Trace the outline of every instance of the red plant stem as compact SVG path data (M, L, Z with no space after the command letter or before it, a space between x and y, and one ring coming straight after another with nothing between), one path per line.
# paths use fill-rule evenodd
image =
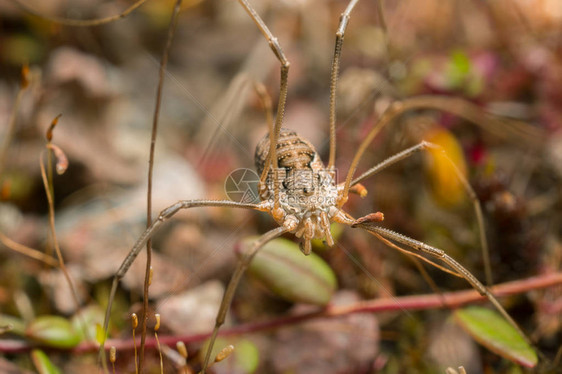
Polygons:
M323 309L313 312L297 314L261 322L249 323L222 330L219 335L224 336L251 333L287 326L318 318L330 318L359 313L382 313L382 312L423 310L440 308L444 307L443 299L448 308L455 308L470 303L487 301L487 299L473 290L467 290L437 294L431 294L385 298L357 302L349 305L341 306L329 306ZM558 272L500 284L490 288L496 297L500 297L518 294L538 289L546 288L562 284L562 272ZM0 353L17 353L30 351L34 346L24 341L0 339ZM159 336L160 344L174 346L179 341L190 343L201 341L209 337L209 333L178 336ZM117 350L132 350L134 346L133 339L115 339L106 341L106 349L109 350L111 346L115 346ZM98 350L98 345L89 342L80 344L71 350L74 353L94 352ZM157 348L157 341L153 338L147 339L145 348Z

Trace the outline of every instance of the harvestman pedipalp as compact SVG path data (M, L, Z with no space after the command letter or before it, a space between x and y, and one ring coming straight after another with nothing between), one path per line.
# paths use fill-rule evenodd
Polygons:
M311 240L316 238L323 239L330 246L335 245L330 230L330 223L336 222L352 227L362 228L390 247L406 252L465 280L482 295L487 297L496 308L523 337L528 341L525 335L489 290L466 269L442 250L376 225L385 217L379 212L356 219L341 209L347 201L349 192L358 192L361 181L392 165L421 151L432 150L444 152L440 146L424 141L391 157L353 180L358 164L367 148L380 130L407 111L419 109L435 109L449 112L475 123L481 122L485 115L462 100L439 97L416 97L391 104L362 142L352 161L344 182L339 184L334 179L336 148L336 87L338 79L340 58L345 32L350 19L350 15L359 0L351 0L341 17L337 31L330 81L330 144L328 165L324 166L313 146L294 132L282 128L288 85L289 63L278 41L247 0L238 0L265 38L281 65L280 73L281 77L276 121L269 120L269 134L256 147L256 165L260 175L259 186L260 203L250 204L224 200L190 200L180 201L163 210L152 224L137 241L125 259L114 277L103 328L107 334L110 312L119 281L125 274L146 243L165 222L180 210L197 207L228 207L255 210L270 214L280 226L260 236L241 256L225 292L221 303L202 367L202 373L206 372L215 340L229 308L239 281L256 253L268 242L286 233L292 233L301 240L301 249L306 256L311 252ZM487 251L481 207L472 188L450 159L445 156L474 205L480 233L482 248L487 259ZM442 261L449 269L433 262L422 254ZM404 245L410 249L400 248L396 243ZM488 264L487 279L491 278ZM486 122L494 122L489 117Z

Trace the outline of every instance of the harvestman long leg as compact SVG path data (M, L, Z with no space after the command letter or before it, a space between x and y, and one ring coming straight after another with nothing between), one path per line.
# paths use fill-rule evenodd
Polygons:
M255 10L247 0L238 0L244 8L268 42L271 49L281 64L280 85L279 99L274 127L270 125L271 121L268 120L270 146L267 158L260 178L259 187L260 196L267 188L267 178L271 169L278 171L278 159L276 155L276 147L283 121L286 100L288 88L288 75L290 64L286 58L280 45L277 38L271 33L267 26ZM238 262L238 264L225 291L216 319L215 325L208 345L201 371L204 374L209 364L211 354L218 332L224 321L233 297L240 280L252 259L265 244L275 238L287 232L287 228L279 227L268 232L255 241L250 249L244 252ZM274 202L273 213L279 206L279 184L274 182ZM267 113L267 94L258 89L258 93L264 100ZM277 181L276 177L273 181Z
M226 200L182 200L166 208L160 212L157 219L153 221L150 227L145 230L134 245L121 265L114 277L113 280L104 320L104 335L102 343L100 346L100 358L104 364L105 341L108 333L108 327L112 305L117 289L119 282L125 275L136 258L147 242L159 229L163 224L180 210L197 207L227 207L249 209L262 211L265 209L259 204L249 204Z
M281 74L279 100L275 122L272 130L270 125L269 142L270 146L267 158L260 179L260 192L267 188L266 183L271 167L275 173L278 169L278 159L276 155L276 148L283 120L288 86L288 75L290 64L286 58L277 39L270 31L261 18L247 0L239 0L239 1L267 40L271 49L281 64ZM248 251L243 254L239 261L236 269L227 287L216 319L216 323L208 346L201 372L205 373L209 363L213 346L220 327L222 325L241 277L256 254L266 243L288 231L283 226L268 232L258 239ZM339 68L339 63L345 30L349 20L349 15L356 4L359 0L351 0L341 17L336 37L336 44L332 67L330 93L330 159L329 168L333 168L335 160L335 94ZM279 207L279 183L274 183L274 204L273 215ZM279 178L274 178L275 182Z
M533 345L526 335L503 307L492 293L475 277L470 272L454 259L442 250L385 228L379 227L372 221L368 219L360 219L350 226L362 228L376 237L384 243L394 248L394 244L386 239L403 244L414 250L433 257L443 262L463 278L475 289L483 296L487 297L488 299L506 320L513 326L529 345Z
M351 183L351 187L365 179L372 176L386 168L400 161L412 156L420 151L436 150L441 152L446 161L451 165L456 176L461 183L473 205L477 221L482 252L484 263L486 278L486 282L488 286L492 286L492 277L491 266L489 260L489 249L485 230L484 219L481 205L474 190L461 172L452 160L448 156L445 150L440 145L425 141L423 141L418 144L409 148L390 157L365 172L360 176L354 179Z
M259 15L247 0L239 0L239 2L247 12L267 41L274 54L281 64L279 101L278 102L277 113L273 130L269 133L270 147L268 154L260 180L259 188L261 193L266 187L266 181L271 165L275 171L278 169L278 160L276 156L276 147L283 121L288 88L288 76L290 63L285 56L277 38L273 35ZM278 198L279 194L276 185L274 207L278 209L279 203Z
M368 134L360 145L352 161L342 188L338 195L337 209L340 209L346 203L353 178L359 162L370 143L382 129L407 111L419 109L432 109L448 112L481 126L483 123L491 125L490 130L501 136L505 127L502 122L488 117L478 108L453 98L423 96L397 101L391 104ZM395 232L376 226L373 220L365 219L359 219L349 226L363 228L391 247L398 248L389 239L404 244L417 251L433 257L442 261L459 275L469 282L473 288L488 298L491 302L502 315L519 333L528 343L532 345L527 337L505 310L491 292L466 269L451 257L441 250ZM424 148L421 144L394 156L371 169L353 181L355 183L410 155ZM466 179L461 178L461 183L468 187L469 195L474 195ZM417 255L414 251L409 253Z
M528 138L529 128L518 129L516 134L512 128L501 121L487 115L478 107L456 98L449 98L441 96L419 96L392 103L385 111L361 143L351 162L343 187L338 195L337 208L341 208L347 201L353 177L357 169L358 164L367 148L379 132L386 126L408 111L424 109L437 110L450 113L484 128L500 137L510 137L516 139ZM487 244L482 245L482 242L485 238L483 227L483 220L480 205L475 203L473 198L474 194L467 189L475 207L480 232L482 250L487 252ZM487 283L491 284L491 273L487 254L484 254L484 258L486 270ZM367 172L371 175L380 170L375 167ZM392 157L383 163L390 162L385 167L396 161ZM354 180L354 182L363 179L364 175ZM536 135L532 135L540 140L544 137ZM469 184L464 180L465 189Z
M247 269L251 261L261 248L270 241L289 231L284 227L279 227L269 231L253 242L250 247L242 251L235 270L228 284L223 296L216 319L215 326L211 335L202 367L201 373L205 374L207 368L209 364L211 354L219 329L223 325L227 313L229 309L234 295L241 278Z
M336 150L336 91L339 72L339 66L345 32L350 19L351 12L359 0L351 0L345 10L341 15L339 25L336 34L335 50L332 63L330 81L330 105L329 128L330 145L328 165L328 170L332 170L335 164Z
M499 120L484 113L482 109L461 99L441 96L418 96L394 102L389 106L361 143L352 161L347 174L343 190L339 197L338 208L342 207L348 199L349 190L354 173L355 174L358 164L367 148L379 132L386 126L408 111L424 109L443 111L464 119L479 126L501 138L510 138L514 140L531 139L537 139L541 142L545 137L532 130L534 129L528 126L524 127L519 126L515 128Z

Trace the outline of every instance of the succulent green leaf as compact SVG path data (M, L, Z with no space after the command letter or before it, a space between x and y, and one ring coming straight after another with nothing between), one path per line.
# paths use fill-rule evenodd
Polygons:
M336 241L340 238L342 233L343 233L344 227L344 226L338 223L332 223L330 226L330 231L333 239ZM311 241L312 247L316 250L320 251L325 250L330 248L324 243L325 242L321 239L314 239Z
M104 343L105 339L105 332L102 324L96 324L95 329L95 341L100 344L100 345Z
M69 320L59 316L40 316L30 323L26 330L25 334L28 338L45 345L58 348L71 348L77 345L80 341L80 334L77 333Z
M335 274L325 261L313 253L307 256L302 253L296 243L282 238L278 238L266 244L254 258L249 267L249 273L256 277L273 292L288 301L305 303L323 306L328 303L337 286ZM243 242L247 247L255 238Z
M39 374L60 374L61 372L50 360L46 354L42 350L34 349L31 353L31 358L35 367Z
M91 341L95 341L97 336L97 325L103 325L104 317L104 312L99 305L92 305L86 307L82 309L73 316L72 317L71 322L74 329L79 335L81 341L89 340Z
M507 322L503 317L496 312L482 307L473 306L462 309L458 309L453 313L456 320L464 330L468 332L475 340L493 352L518 364L527 367L534 367L538 361L536 353L512 325Z

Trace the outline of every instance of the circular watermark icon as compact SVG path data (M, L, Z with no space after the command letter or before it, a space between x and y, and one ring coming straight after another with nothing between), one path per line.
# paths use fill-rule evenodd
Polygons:
M224 186L226 194L230 200L242 203L257 203L260 201L258 192L259 177L254 170L243 168L235 170L229 174L225 181L225 185Z

